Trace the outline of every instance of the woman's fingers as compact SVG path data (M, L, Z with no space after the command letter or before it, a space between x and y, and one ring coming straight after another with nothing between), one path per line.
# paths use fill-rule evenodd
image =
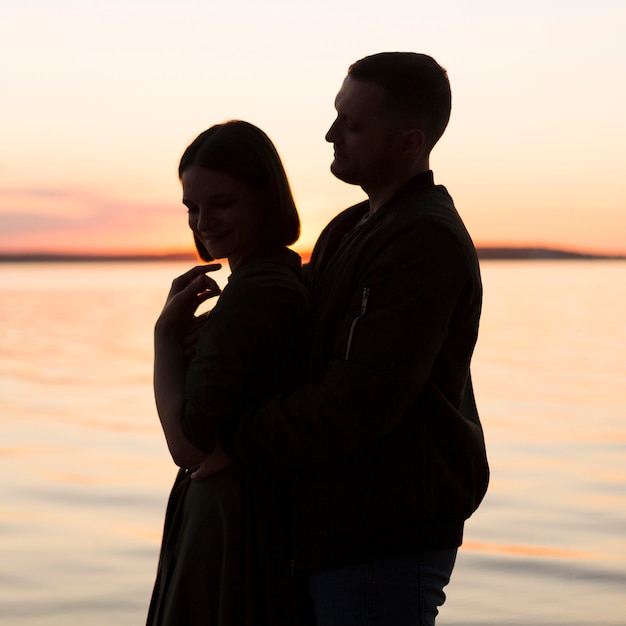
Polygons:
M185 289L197 279L205 274L221 269L221 264L211 264L207 265L202 265L194 267L172 281L172 287L170 291L170 297ZM215 281L212 282L216 285Z
M220 294L221 290L219 286L215 281L204 274L201 274L194 279L183 289L177 293L171 296L166 306L174 316L179 317L180 322L188 325L191 321L197 309L203 302Z
M200 274L189 284L188 289L195 289L198 296L203 296L202 301L220 294L221 290L217 282L205 274Z
M220 269L220 264L210 264L212 265L196 266L173 281L171 289L162 312L157 321L157 330L161 333L173 332L182 337L185 333L185 329L193 319L196 311L203 302L220 294L221 290L216 282L205 273Z

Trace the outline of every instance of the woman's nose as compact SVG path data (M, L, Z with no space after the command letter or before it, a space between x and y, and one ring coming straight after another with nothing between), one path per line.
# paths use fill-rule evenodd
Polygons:
M200 210L198 215L197 224L197 229L200 231L205 231L210 230L215 223L215 217L211 211L207 210Z

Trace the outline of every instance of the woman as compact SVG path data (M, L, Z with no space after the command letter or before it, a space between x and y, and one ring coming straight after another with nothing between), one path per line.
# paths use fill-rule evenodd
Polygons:
M300 257L287 248L299 236L299 219L280 158L268 137L256 127L240 120L214 126L197 137L182 155L179 170L189 221L199 255L204 261L227 258L232 272L224 292L205 274L219 265L198 266L176 279L155 327L155 398L167 444L179 471L168 504L158 571L147 621L148 626L292 626L300 623L296 617L296 587L289 573L287 496L284 482L268 467L247 467L231 458L238 415L276 393L287 393L299 383L308 351L309 300L300 276ZM194 317L198 304L219 294L219 300L207 316ZM203 463L222 470L203 479ZM190 357L189 343L195 347Z

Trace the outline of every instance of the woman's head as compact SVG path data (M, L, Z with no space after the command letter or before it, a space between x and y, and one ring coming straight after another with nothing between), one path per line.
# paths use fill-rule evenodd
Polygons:
M215 256L207 249L212 243L203 240L201 229L192 222L192 211L209 219L209 209L202 213L200 204L216 183L231 189L234 183L241 183L240 189L248 200L252 199L257 216L252 216L256 231L257 249L263 252L295 243L299 235L300 222L284 169L276 149L265 133L253 125L243 121L230 121L212 127L200 134L185 151L179 164L179 176L183 184L184 194L191 190L197 197L183 200L190 210L190 222L199 255L203 259L209 261Z

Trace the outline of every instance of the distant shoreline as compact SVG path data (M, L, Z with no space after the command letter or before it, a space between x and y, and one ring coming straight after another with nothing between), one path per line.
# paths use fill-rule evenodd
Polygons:
M478 255L481 260L497 259L502 260L589 260L601 259L626 260L626 255L613 255L594 253L587 253L575 251L559 249L538 247L479 247L477 249Z
M73 262L147 262L198 261L197 257L192 253L148 254L81 254L59 253L0 253L0 263ZM538 247L493 247L477 246L477 252L480 260L620 260L626 260L626 255L611 255L587 253L558 249ZM301 252L304 262L308 261L309 254Z
M0 263L5 262L137 262L192 261L197 260L197 257L192 253L152 254L81 254L59 253L0 253Z

